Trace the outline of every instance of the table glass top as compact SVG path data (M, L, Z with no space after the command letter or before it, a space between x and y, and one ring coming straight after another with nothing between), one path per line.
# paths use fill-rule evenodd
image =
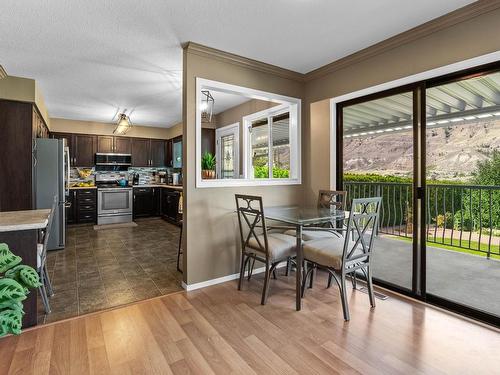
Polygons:
M339 210L332 208L319 208L315 206L273 206L273 207L264 207L264 216L268 219L295 225L304 225L319 224L331 221L332 220L340 220L345 218L345 211Z

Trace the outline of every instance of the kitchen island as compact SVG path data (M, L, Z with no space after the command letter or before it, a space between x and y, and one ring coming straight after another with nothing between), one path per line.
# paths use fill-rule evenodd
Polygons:
M39 210L13 211L7 212L0 212L0 243L6 243L12 252L22 258L22 263L37 269L37 247L39 230L46 228L50 211L50 209L41 209ZM23 328L36 325L37 323L37 303L38 291L35 289L30 292L26 300L23 301L25 314L23 318Z

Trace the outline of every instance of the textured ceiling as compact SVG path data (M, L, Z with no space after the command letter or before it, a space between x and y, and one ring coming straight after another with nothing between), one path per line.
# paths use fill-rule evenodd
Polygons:
M421 0L417 2L409 0L217 0L150 0L146 1L126 0L24 0L2 0L0 16L0 62L9 74L33 78L39 82L51 117L110 122L118 110L127 109L136 124L168 127L180 121L181 113L182 42L191 41L304 73L345 56L472 2L467 0Z

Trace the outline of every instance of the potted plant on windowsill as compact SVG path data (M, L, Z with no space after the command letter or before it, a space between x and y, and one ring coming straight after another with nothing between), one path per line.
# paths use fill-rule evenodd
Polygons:
M26 299L30 289L41 287L39 276L34 268L20 264L22 260L19 256L13 254L5 243L0 243L0 337L10 334L21 334L22 318L24 314L22 301Z
M202 173L202 178L205 179L215 179L216 175L215 171L216 165L216 159L214 155L209 152L205 152L201 159Z

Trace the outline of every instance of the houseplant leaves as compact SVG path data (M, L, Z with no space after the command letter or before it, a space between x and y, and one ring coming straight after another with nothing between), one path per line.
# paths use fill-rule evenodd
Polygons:
M0 273L4 273L5 272L9 269L17 265L22 261L21 257L18 256L14 254L9 250L8 246L4 243L0 243Z

